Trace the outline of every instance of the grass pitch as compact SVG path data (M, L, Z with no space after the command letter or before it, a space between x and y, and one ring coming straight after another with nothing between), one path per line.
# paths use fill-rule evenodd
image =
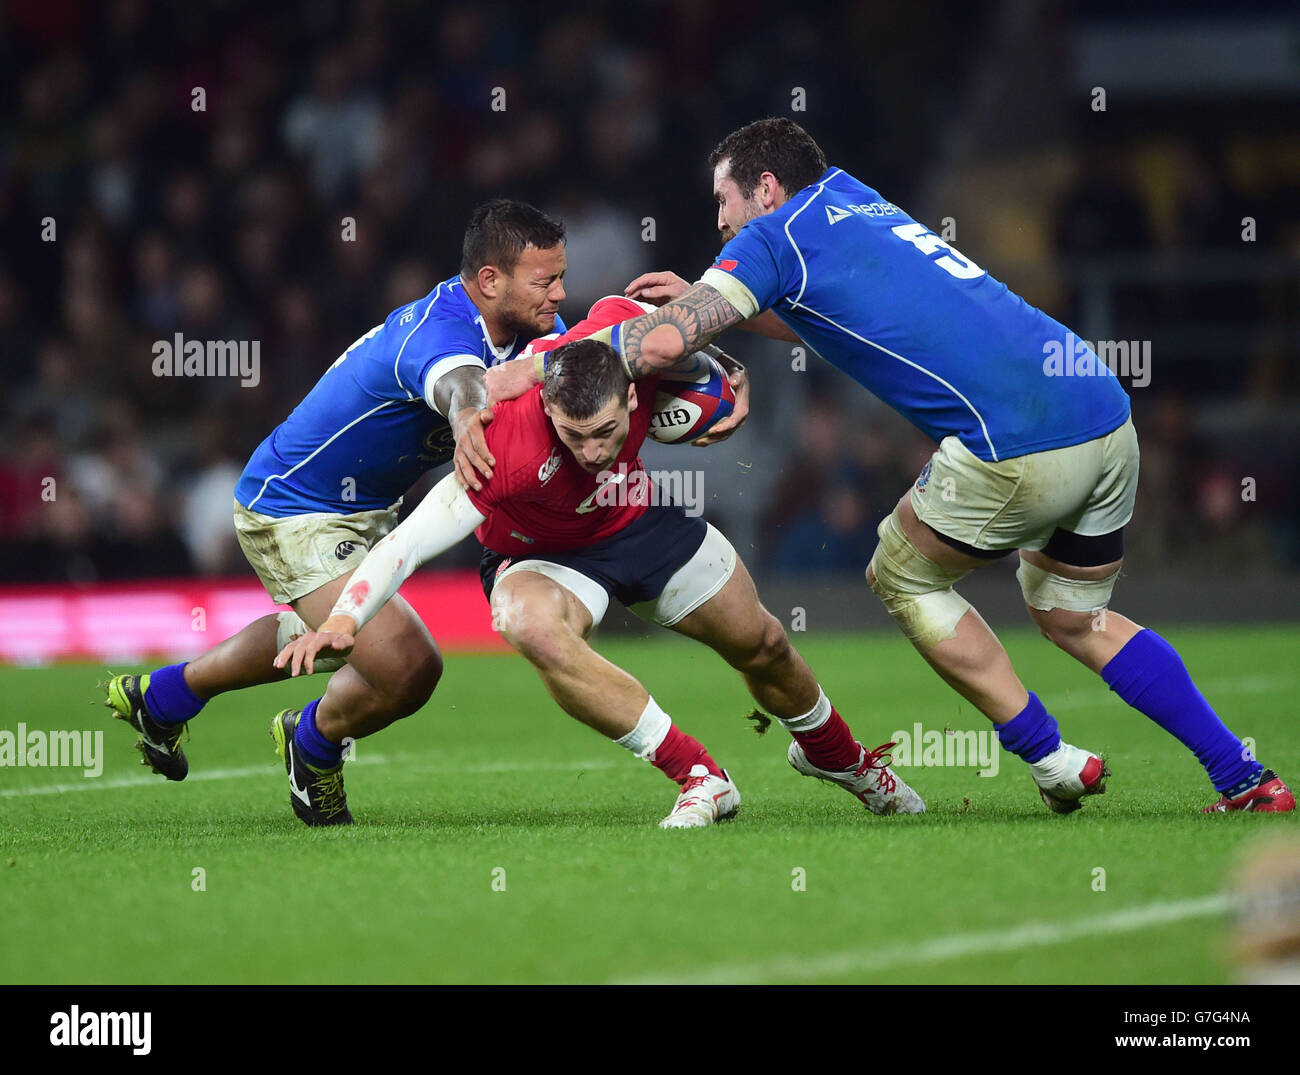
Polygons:
M670 982L1216 982L1229 980L1220 896L1241 849L1264 833L1297 835L1296 816L1203 816L1198 809L1216 797L1191 754L1035 635L1008 633L1005 639L1022 676L1059 719L1066 739L1105 753L1113 771L1108 793L1067 818L1047 812L1021 763L1006 755L992 778L969 766L899 768L930 806L923 817L874 818L842 791L796 775L784 760L788 738L777 724L761 737L744 718L752 706L738 677L707 649L680 639L596 642L602 652L640 677L662 705L730 770L745 800L738 819L707 831L663 832L655 827L676 796L667 779L558 711L525 661L515 656L449 656L443 683L423 712L362 743L346 774L354 828L308 831L290 813L285 775L265 729L275 711L317 696L321 677L220 697L192 725L189 780L170 785L137 765L132 732L100 706L103 668L0 669L1 729L103 729L104 773L95 779L69 769L0 767L0 981L13 983ZM1262 761L1300 784L1300 743L1294 729L1299 628L1167 629L1209 699L1238 734L1253 737ZM914 727L986 730L987 723L937 679L899 635L794 635L833 701L868 747Z

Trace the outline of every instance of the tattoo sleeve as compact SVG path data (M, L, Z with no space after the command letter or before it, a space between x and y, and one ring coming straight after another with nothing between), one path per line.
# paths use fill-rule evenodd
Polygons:
M487 395L484 383L484 370L476 366L468 365L453 370L440 377L434 387L434 402L440 412L450 421L457 411L471 407L482 410L487 404Z
M696 283L675 300L646 315L626 322L621 333L621 350L627 371L637 379L670 369L683 370L695 362L694 352L708 344L727 329L743 321L739 311L715 289L707 284ZM668 352L657 346L653 351L642 347L647 335L663 325L669 325L676 329L680 344Z

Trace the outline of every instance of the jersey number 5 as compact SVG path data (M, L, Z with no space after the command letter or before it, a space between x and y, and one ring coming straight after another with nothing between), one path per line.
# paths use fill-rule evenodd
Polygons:
M955 277L962 279L974 279L985 275L985 271L920 223L911 223L892 227L892 232L900 238L913 244L919 251L928 256L940 250L947 251L944 255L933 262Z

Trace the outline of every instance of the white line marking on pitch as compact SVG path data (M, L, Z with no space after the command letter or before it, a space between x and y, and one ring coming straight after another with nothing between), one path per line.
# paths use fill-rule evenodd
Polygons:
M624 980L621 984L657 984L681 981L715 984L779 983L859 976L888 969L1058 944L1092 936L1120 933L1192 919L1220 915L1231 909L1233 903L1226 895L1218 894L1190 900L1157 902L1103 915L1057 923L1029 923L1003 930L979 931L880 947L855 949L822 955L787 955L760 962L722 964Z
M348 762L348 766L371 765L416 761L426 763L426 767L454 767L458 773L483 773L545 771L579 771L610 768L617 764L612 760L554 763L519 763L505 762L466 765L414 757L394 757L364 754ZM0 789L0 798L52 795L81 791L163 786L167 781L156 775L105 779L89 778L79 783L59 783L12 789ZM283 768L278 762L264 766L192 771L185 782L224 780L266 775Z

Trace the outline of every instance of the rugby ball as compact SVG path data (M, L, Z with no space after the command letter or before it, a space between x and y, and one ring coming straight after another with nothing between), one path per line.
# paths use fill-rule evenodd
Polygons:
M696 356L703 360L703 367L687 373L670 372L663 375L658 384L648 434L651 439L661 443L672 444L692 441L708 432L712 427L733 414L736 396L726 373L716 359L697 351Z

